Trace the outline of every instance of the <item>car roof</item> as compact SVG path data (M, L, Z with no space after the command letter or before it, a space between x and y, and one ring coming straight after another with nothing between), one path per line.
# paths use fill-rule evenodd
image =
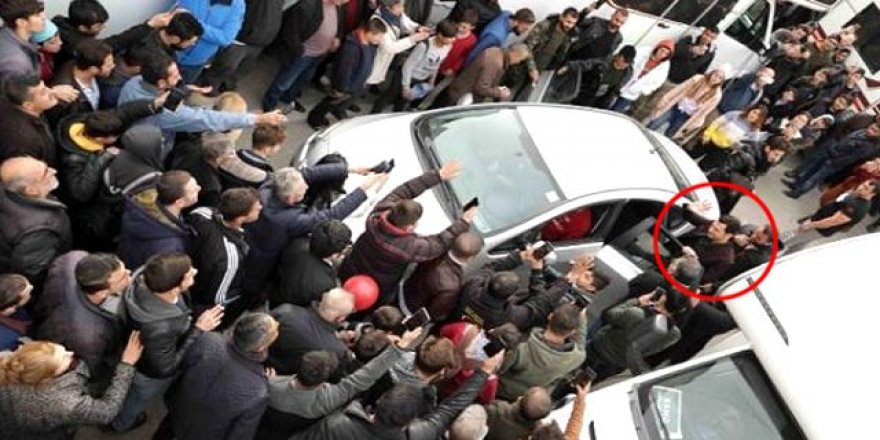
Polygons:
M631 118L613 112L553 105L518 105L517 110L532 139L562 191L566 199L573 199L590 194L619 190L644 189L664 190L674 195L679 190L672 176L643 128ZM578 162L572 162L573 157L587 158Z
M880 331L876 325L878 313L873 294L875 256L880 248L880 234L867 234L811 248L782 258L755 292L725 302L727 307L748 339L761 363L809 438L857 438L873 429L873 407L856 403L862 399L880 395L880 379L864 367L876 364L876 341ZM738 291L759 277L765 265L743 274L722 287L722 294Z

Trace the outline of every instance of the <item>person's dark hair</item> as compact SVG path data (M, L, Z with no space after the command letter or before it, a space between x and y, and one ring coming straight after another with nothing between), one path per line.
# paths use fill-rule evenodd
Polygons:
M21 295L27 286L28 281L24 276L17 274L7 273L5 274L0 274L0 311L4 310L17 305L21 300Z
M76 281L80 288L89 295L107 288L109 279L112 274L122 267L122 263L117 256L109 253L94 253L85 256L75 266L74 273Z
M232 330L232 339L233 345L240 353L257 353L265 349L269 344L274 336L275 322L273 318L267 313L259 313L247 312L237 319Z
M90 113L85 116L83 121L84 125L84 134L89 137L108 137L121 135L125 128L125 124L116 112L112 111L98 111Z
M579 16L579 12L576 8L572 7L568 7L563 10L561 17L569 17L578 18Z
M272 147L281 144L286 140L287 136L285 127L277 125L263 124L257 124L252 134L252 141L251 148L255 150L260 150Z
M536 18L534 13L531 9L527 8L521 8L515 12L511 18L516 21L523 23L528 23L530 24L535 22Z
M415 225L422 215L423 211L422 205L413 200L408 199L400 201L394 205L388 214L387 219L392 225L399 227L406 227Z
M185 195L185 187L192 177L188 172L180 170L171 170L163 173L159 178L157 184L157 203L164 205L170 205Z
M84 39L76 45L74 56L75 66L79 69L84 70L93 67L101 68L104 63L105 59L113 54L113 49L107 44L98 40L92 39Z
M478 234L471 232L466 232L457 236L454 240L451 249L452 254L457 258L462 259L468 259L478 254L481 250L484 243L482 237Z
M195 37L200 37L204 34L204 29L202 25L191 13L185 12L182 12L175 14L164 29L167 34L180 38L181 41L188 41Z
M457 23L467 23L475 27L479 19L478 13L472 8L467 8L463 10L452 19Z
M457 362L457 358L455 352L455 347L452 341L444 337L437 337L431 336L424 341L417 351L415 362L415 366L422 372L430 375L439 373L445 369L455 369Z
M539 421L549 415L552 409L552 400L547 390L542 387L536 386L527 390L519 404L521 415L527 420Z
M771 150L784 151L782 152L788 153L791 148L791 142L783 136L777 135L776 136L772 136L765 141L765 146Z
M432 399L431 387L426 387L411 383L401 383L396 385L381 396L377 402L375 416L377 422L381 425L388 427L402 428L417 418L425 414L430 410Z
M309 387L318 385L327 381L335 370L338 368L339 360L335 354L325 351L311 351L302 356L298 373L295 378L302 384Z
M6 99L16 106L20 106L31 99L31 89L40 86L41 79L36 75L26 74L24 75L13 75L9 76L5 79L3 91Z
M547 325L547 329L556 334L563 335L575 330L578 328L580 321L580 309L574 304L567 303L558 306L554 309Z
M96 0L74 0L69 4L68 13L69 23L75 27L82 25L88 27L101 23L106 23L109 19L109 15L106 9Z
M666 296L666 301L665 306L667 311L668 311L673 315L678 315L686 311L690 306L690 302L688 297L681 293L676 288L671 291L667 291Z
M158 254L149 258L145 264L143 270L144 281L146 285L151 291L159 293L166 292L180 285L185 277L192 267L191 259L186 254L178 252Z
M456 23L449 19L444 19L437 24L435 28L436 33L446 38L452 38L456 36L457 32Z
M552 423L539 425L535 428L529 437L530 440L563 440L565 435L554 420Z
M341 221L337 220L328 220L317 225L312 231L309 240L309 251L314 255L320 258L325 258L342 251L352 243L352 233L349 227Z
M367 33L378 33L383 34L387 32L388 28L386 24L379 18L374 17L368 20L364 26L364 31Z
M389 343L386 332L375 328L374 330L364 333L357 341L353 350L357 360L363 363L368 362L377 356L388 347Z
M137 67L141 67L149 61L150 57L159 52L156 48L148 45L142 45L131 48L122 54L122 61L129 66Z
M703 29L706 31L708 31L716 35L718 35L720 32L718 27L714 25L710 25L712 26L707 26Z
M726 225L726 232L729 234L735 234L739 233L742 225L740 220L736 217L732 215L726 214L720 216L719 221Z
M247 215L259 200L259 196L255 188L249 187L244 187L240 188L233 188L225 190L221 193L217 207L223 218L229 221Z
M143 80L152 85L158 85L159 81L167 79L169 69L176 61L163 52L155 51L151 51L141 66L141 73Z
M44 11L44 6L42 2L35 0L4 0L0 2L0 17L3 21L5 26L9 26L13 30L16 26L15 21L19 19L26 19L31 16L36 15Z
M375 329L390 332L394 331L398 325L400 325L404 318L403 314L397 307L389 305L378 307L371 315L371 321Z
M500 299L504 299L508 298L518 290L520 282L519 277L514 271L502 271L494 274L490 282L489 289L489 293L494 297Z

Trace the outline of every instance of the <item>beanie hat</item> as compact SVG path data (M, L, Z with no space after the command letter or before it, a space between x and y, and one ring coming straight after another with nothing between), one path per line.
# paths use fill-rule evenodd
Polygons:
M50 20L45 20L45 25L43 30L31 36L31 41L36 44L41 44L47 41L57 35L59 31L57 26Z
M629 63L631 63L634 61L636 54L636 50L634 46L630 45L627 45L620 49L618 53L623 59Z
M352 232L345 224L338 220L331 220L318 224L312 231L309 243L309 251L320 258L325 258L343 250L352 243Z

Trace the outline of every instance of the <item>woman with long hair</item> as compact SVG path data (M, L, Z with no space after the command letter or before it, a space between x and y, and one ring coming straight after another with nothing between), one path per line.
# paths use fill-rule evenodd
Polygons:
M728 152L745 141L758 142L767 135L762 130L768 114L768 108L758 103L741 111L732 111L719 116L705 129L699 142L689 153L693 158L698 158L713 152L718 153L724 153Z
M143 349L138 332L134 332L130 337L110 385L102 397L94 398L89 395L86 383L89 375L85 362L78 362L72 353L59 344L43 341L28 342L0 359L0 438L7 440L35 440L72 439L79 425L101 425L109 423L116 415L131 384L134 374L134 365L139 359Z
M727 76L727 68L717 68L707 74L697 74L668 92L660 99L648 119L648 129L657 130L666 123L670 123L665 132L666 136L679 140L684 138L702 127L707 116L716 108L722 97L722 86Z

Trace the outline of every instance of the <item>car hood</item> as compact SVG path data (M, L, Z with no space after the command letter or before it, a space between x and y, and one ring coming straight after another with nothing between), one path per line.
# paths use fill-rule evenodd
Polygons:
M359 117L337 123L326 130L315 134L307 141L297 166L313 165L324 155L335 152L343 155L351 166L373 166L384 160L395 159L395 167L390 173L390 178L378 191L374 189L368 192L369 200L343 221L352 231L354 237L359 236L365 229L366 218L377 202L386 196L396 187L424 173L426 164L419 156L411 130L411 124L418 115L410 113L400 113ZM423 214L415 232L426 235L437 233L448 227L450 220L439 199L440 191L435 188L424 193L416 199L423 206ZM346 181L345 188L349 193L357 188L366 177L352 174Z
M587 401L580 438L602 440L639 440L631 411L629 393L632 387L632 383L625 382L612 385L590 392L587 397ZM572 412L573 400L562 407L552 412L547 419L555 421L560 428L564 430ZM590 436L591 424L595 436Z

